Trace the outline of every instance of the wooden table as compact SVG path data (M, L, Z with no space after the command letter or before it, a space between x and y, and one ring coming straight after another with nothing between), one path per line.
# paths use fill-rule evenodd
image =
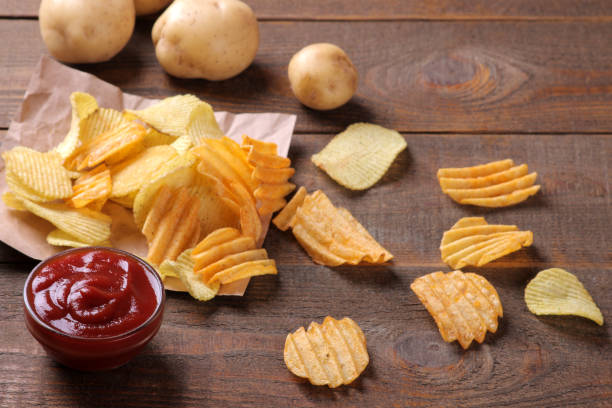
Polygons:
M202 304L181 293L169 293L164 323L158 335L140 356L124 367L107 373L81 373L66 369L49 359L24 327L21 302L23 281L35 262L0 243L0 405L4 407L44 407L362 406L471 406L612 407L612 251L612 188L612 8L609 0L495 0L398 0L272 1L253 0L249 2L260 19L261 45L253 66L236 78L217 83L168 77L156 61L150 35L154 18L140 19L128 47L110 62L78 67L135 94L156 97L191 92L210 102L216 110L239 112L287 112L299 115L290 155L297 171L293 181L312 190L322 188L337 205L347 207L395 257L391 265L330 268L315 265L291 236L272 228L263 246L278 263L279 275L254 278L244 297L220 297ZM462 216L484 215L489 222L512 223L534 232L534 245L477 270L497 288L505 310L498 332L466 351L441 339L434 322L408 286L417 277L436 270L450 270L441 260L438 248L442 233ZM327 315L352 317L365 330L371 362L361 377L352 384L335 390L313 386L286 370L282 352L286 333ZM358 121L369 121L401 131L409 144L382 181L364 193L346 191L313 166L309 158L345 126ZM458 205L441 193L435 175L438 167L470 165L508 157L537 171L543 191L519 206L490 210ZM332 112L317 112L304 108L292 97L285 70L292 53L311 42L334 42L347 51L360 73L359 91L349 104ZM4 137L39 56L47 52L39 36L36 0L5 0L0 15L0 138ZM540 270L553 266L566 268L577 275L595 299L607 320L603 327L575 317L537 317L528 312L522 297L525 284Z

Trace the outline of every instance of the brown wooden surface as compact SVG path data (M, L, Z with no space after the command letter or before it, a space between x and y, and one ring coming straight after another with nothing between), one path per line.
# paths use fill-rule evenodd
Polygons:
M84 374L68 370L51 361L24 328L20 295L26 275L35 262L0 243L0 407L48 407L359 406L363 407L458 406L606 407L612 399L612 295L612 229L612 176L612 24L605 21L611 10L607 1L375 2L338 0L329 2L251 2L258 15L275 21L261 22L262 41L255 65L235 79L219 83L177 80L166 76L156 62L148 35L153 20L140 21L129 47L109 63L79 67L136 94L158 97L190 91L210 101L217 110L291 112L299 116L290 154L297 171L294 182L311 189L322 188L337 205L347 207L396 258L390 266L325 268L313 264L290 234L272 228L263 246L278 263L279 275L253 278L244 297L221 297L202 304L183 294L169 293L163 328L143 353L126 366L108 373ZM458 344L443 342L432 319L408 287L417 276L437 270L450 270L440 260L438 247L442 235L460 216L483 215L491 222L512 223L534 232L534 245L477 270L497 288L505 310L498 332L464 352ZM335 390L313 386L289 373L283 364L282 350L286 333L327 315L351 317L361 325L367 338L371 364L354 384ZM402 130L408 145L381 182L366 192L351 194L310 164L310 156L326 144L334 132L359 119ZM291 96L284 72L290 56L304 44L324 40L338 43L350 54L361 75L358 94L349 105L333 112L317 113L301 107ZM434 174L439 167L468 165L506 157L526 163L539 174L542 191L521 205L498 210L459 206L441 193ZM37 21L25 17L36 15L37 1L9 1L0 20L0 36L8 46L0 48L0 142L18 107L32 70L45 49L39 37ZM527 311L523 298L524 286L539 270L552 266L563 267L576 274L595 299L607 320L603 327L575 317L536 317ZM393 18L459 19L466 16L483 21L350 21ZM336 22L301 21L315 18L340 19ZM509 17L524 21L490 21Z
M248 0L246 1L257 14L259 19L304 20L370 20L429 19L439 20L476 19L525 19L534 20L557 19L587 19L594 20L609 19L612 15L612 9L608 0L582 0L578 2L574 0L355 0L351 1L339 0L289 0L278 2L267 0ZM0 16L37 17L40 0L4 0Z

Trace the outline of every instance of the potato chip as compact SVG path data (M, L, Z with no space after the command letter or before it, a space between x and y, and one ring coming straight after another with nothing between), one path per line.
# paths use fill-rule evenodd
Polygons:
M479 267L510 253L531 245L533 241L533 233L529 231L519 231L516 225L489 225L483 217L466 217L461 219L448 231L444 233L440 247L442 260L454 269L460 269L468 265Z
M205 238L193 249L191 256L194 261L194 272L206 285L227 284L249 277L267 274L277 274L275 262L267 257L266 249L257 249L255 240L250 236L244 235L235 228L221 228L211 233Z
M286 204L284 197L295 189L295 185L288 182L288 179L293 176L295 170L289 167L291 163L289 159L278 156L276 144L256 140L244 135L242 145L248 152L247 159L254 168L252 174L252 178L256 183L253 194L257 202L258 211L261 216L271 214L283 208Z
M78 147L81 125L86 118L98 109L98 105L94 97L86 93L77 92L73 92L70 97L72 108L72 113L70 129L63 141L58 144L54 149L63 159L67 157Z
M551 268L539 272L527 285L525 289L525 301L530 312L536 315L571 315L580 316L591 320L601 326L605 322L601 312L586 289L576 276L569 272L559 268Z
M442 272L434 272L417 278L410 287L434 319L444 340L449 343L457 339L463 348L467 349L473 340L483 343L487 330L495 334L498 327L498 317L503 317L503 309L498 295L494 287L484 277L471 273L463 273L459 271L454 271L446 274Z
M163 145L158 145L147 148L138 154L115 165L110 168L113 183L111 197L122 197L136 194L142 185L148 181L154 172L177 156L176 150L169 146Z
M84 174L76 180L73 186L73 195L65 202L70 206L76 208L81 208L94 203L94 209L100 211L106 201L111 194L112 188L111 174L106 165L102 163L95 168Z
M363 372L369 362L369 358L366 346L366 339L360 327L351 319L347 317L340 320L327 316L321 325L312 321L306 332L303 326L287 336L284 349L284 360L288 369L297 376L308 379L314 385L327 385L331 388L350 384Z
M151 127L147 128L143 139L143 143L145 148L149 148L154 146L165 145L169 145L173 143L177 138L176 136L169 135L158 131L154 128ZM134 119L138 119L135 116ZM125 112L124 115L125 118Z
M93 112L80 120L76 126L72 128L64 140L53 150L60 153L64 159L64 164L69 170L76 169L78 163L84 158L85 154L77 156L76 151L83 146L87 144L100 135L128 122L122 114L122 113L116 110L107 108L98 108Z
M72 184L70 175L61 164L61 156L56 152L42 153L22 146L18 146L1 154L6 166L7 183L12 190L34 201L52 201L56 199L63 199L72 196Z
M214 117L212 109L210 105L193 95L179 95L167 98L145 109L136 111L128 110L127 112L134 115L160 132L177 137L188 135L192 143L196 145L200 143L201 139L208 137L213 138L218 138L224 136Z
M195 106L191 112L186 129L186 133L191 139L194 146L198 146L206 139L219 139L225 136L221 130L214 116L213 108L207 103L201 102Z
M110 239L110 234L111 218L105 214L86 208L82 208L76 209L69 207L64 203L36 203L25 198L17 196L14 196L26 210L50 222L58 228L79 241L90 245L94 245L106 242Z
M59 246L73 247L78 248L88 246L90 246L90 244L83 242L77 238L72 236L64 231L58 229L53 230L47 235L46 240L50 245ZM96 243L96 246L103 246L110 247L111 245L110 241L102 241L104 242Z
M443 192L448 195L455 201L462 204L468 204L486 207L503 207L512 205L522 202L539 191L540 185L534 185L537 176L536 172L528 174L528 168L526 164L515 166L512 160L508 159L500 161L493 162L482 165L464 168L447 168L438 170L438 179Z
M335 207L323 192L318 190L309 195L301 187L292 200L273 222L282 229L291 226L294 235L300 244L316 263L331 266L338 266L346 263L354 265L364 262L377 264L386 262L392 259L393 255L383 248L351 214L347 209Z
M146 129L141 125L135 122L126 122L103 133L97 136L76 150L71 156L66 159L65 164L68 168L72 169L81 170L94 167L103 162L110 164L116 163L131 155L135 154L144 148L143 142Z
M191 257L192 249L187 249L177 257L176 261L164 260L158 269L160 274L165 282L176 277L180 279L191 296L198 300L205 301L209 300L215 297L220 287L219 283L207 285L193 272L194 263Z
M200 237L200 228L199 215L200 203L198 197L191 195L186 187L175 190L164 185L159 190L145 221L142 231L146 238L149 245L147 260L154 265L159 265L164 259L174 260L186 249L193 247Z
M366 123L357 123L351 125L344 131L333 138L322 151L312 156L313 163L327 173L330 177L343 186L352 190L363 190L371 187L383 177L395 159L407 146L405 139L396 131L372 124Z

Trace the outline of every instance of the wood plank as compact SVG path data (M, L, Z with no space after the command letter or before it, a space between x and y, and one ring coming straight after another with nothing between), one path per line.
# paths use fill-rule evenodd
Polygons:
M571 0L549 0L543 1L521 0L363 0L325 0L311 1L289 0L278 3L264 0L245 0L251 6L260 20L277 19L353 20L366 19L388 20L407 19L446 19L450 20L465 19L577 19L584 18L600 19L612 16L608 0L589 0L578 2ZM34 17L38 15L40 0L5 0L5 5L0 12L0 16Z
M261 24L262 42L255 63L241 75L231 80L216 82L177 79L167 76L156 61L149 34L152 22L141 21L129 45L112 62L78 67L121 87L128 92L154 97L191 92L211 102L216 109L245 112L281 111L298 114L297 131L304 133L336 132L356 121L372 121L406 132L494 132L503 133L526 132L608 132L612 130L612 41L612 25L604 23L406 22L358 22L338 24L331 22L267 22ZM331 112L315 112L300 105L292 95L286 75L286 66L292 54L305 44L331 40L342 46L353 59L361 75L358 93L348 105ZM40 38L36 21L16 20L0 24L0 36L14 39L13 46L0 49L3 74L0 78L0 127L7 127L18 107L32 71L41 53L46 52Z

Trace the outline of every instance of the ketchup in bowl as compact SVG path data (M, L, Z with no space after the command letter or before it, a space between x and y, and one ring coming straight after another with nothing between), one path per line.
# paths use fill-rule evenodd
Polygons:
M64 251L42 262L33 269L26 281L24 289L24 309L26 325L31 333L51 356L64 365L77 369L90 371L110 369L123 365L139 352L158 331L162 321L165 296L163 285L156 271L144 261L126 252L116 249L97 247L88 247Z

